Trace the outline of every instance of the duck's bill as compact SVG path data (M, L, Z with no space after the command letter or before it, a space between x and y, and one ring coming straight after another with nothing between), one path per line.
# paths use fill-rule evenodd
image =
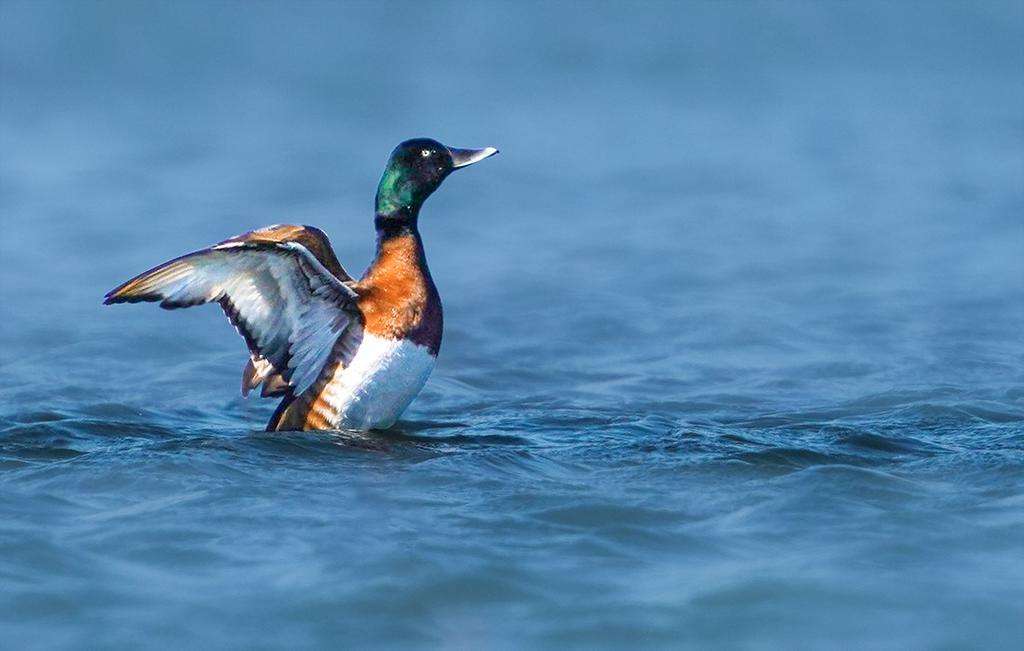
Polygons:
M493 147L488 147L481 149L470 149L448 148L453 161L453 167L457 169L467 166L499 153L499 150Z

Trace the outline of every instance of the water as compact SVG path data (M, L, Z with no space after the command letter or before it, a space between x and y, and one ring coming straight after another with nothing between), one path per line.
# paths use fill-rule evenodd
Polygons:
M1018 646L1024 634L1024 17L1020 4L451 5L6 3L0 4L0 197L3 318L0 327L0 637L16 647L304 647L780 647L969 648ZM150 265L256 226L278 222L313 223L329 231L343 264L359 272L372 256L371 196L389 149L416 134L460 146L499 146L503 154L451 178L426 206L422 221L428 256L446 307L446 334L435 375L395 429L374 435L262 433L274 404L237 395L245 347L214 307L167 313L148 305L101 307L102 293Z

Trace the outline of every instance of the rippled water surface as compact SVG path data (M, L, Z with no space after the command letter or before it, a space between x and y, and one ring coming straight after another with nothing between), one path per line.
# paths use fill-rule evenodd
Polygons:
M0 4L0 292L0 634L14 646L167 647L737 647L1012 648L1024 637L1024 14L1020 4L452 5L7 3ZM103 292L156 263L253 227L282 221L324 227L349 270L362 270L372 255L371 203L389 148L415 134L462 146L498 145L503 154L452 177L428 203L421 220L429 261L445 304L447 328L438 367L398 426L381 433L263 433L274 404L237 395L245 347L215 307L167 313L149 305L101 307Z

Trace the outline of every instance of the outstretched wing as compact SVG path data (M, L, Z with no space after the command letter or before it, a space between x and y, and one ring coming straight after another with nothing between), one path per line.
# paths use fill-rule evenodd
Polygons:
M172 260L136 277L107 294L104 303L156 301L165 309L175 309L217 301L245 340L254 359L266 360L296 394L302 393L312 384L326 361L337 338L358 315L355 292L333 274L303 245L294 241L278 241L234 239Z
M294 242L302 245L333 275L341 282L350 282L354 279L347 273L338 260L327 236L323 231L313 226L305 225L275 224L244 233L219 243L224 244L235 242L262 242L273 243Z
M243 233L218 244L225 244L231 242L264 242L279 243L291 241L303 245L333 275L344 283L354 282L353 278L347 273L338 260L328 237L323 231L315 227L307 225L276 224ZM261 397L285 395L290 387L276 368L267 360L256 353L252 353L242 372L241 393L246 398L251 390L262 384Z

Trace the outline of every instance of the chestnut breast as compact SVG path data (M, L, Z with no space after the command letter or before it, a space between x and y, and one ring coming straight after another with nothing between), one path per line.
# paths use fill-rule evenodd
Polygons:
M406 234L385 239L380 243L377 257L365 275L354 288L359 295L357 304L363 316L365 332L387 339L404 339L427 348L431 355L436 356L439 350L443 328L443 314L439 296L428 269L418 234Z

